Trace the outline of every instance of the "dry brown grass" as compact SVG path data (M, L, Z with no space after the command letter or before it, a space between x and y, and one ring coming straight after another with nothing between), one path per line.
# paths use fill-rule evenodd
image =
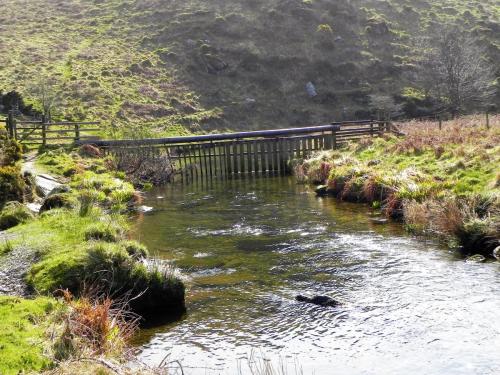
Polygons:
M451 145L475 145L479 149L487 149L492 148L500 143L500 115L491 116L490 121L490 129L486 128L484 115L480 116L469 116L444 122L441 131L436 121L421 121L413 120L408 122L395 124L396 128L405 135L404 139L397 143L392 151L399 152L418 152L428 148L435 150L437 157L442 151L444 146Z
M61 292L66 306L62 318L64 325L61 336L55 346L55 358L59 360L66 360L72 358L100 356L109 355L124 358L127 354L127 344L138 328L139 316L131 313L126 302L116 302L107 297L88 291L76 300L69 291L65 290Z
M491 257L492 250L500 244L500 199L497 195L488 199L477 197L470 197L466 199L450 198L443 200L430 199L423 202L408 200L404 202L404 218L407 225L413 230L420 232L430 232L438 234L447 239L458 239L460 243L467 252L479 252Z

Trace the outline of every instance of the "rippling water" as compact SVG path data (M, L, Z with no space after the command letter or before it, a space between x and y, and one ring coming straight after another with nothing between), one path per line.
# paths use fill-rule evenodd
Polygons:
M288 367L292 375L297 362L306 374L500 374L500 263L469 264L434 242L410 236L397 224L378 225L373 220L375 213L365 206L339 203L329 198L318 198L289 179L264 179L215 183L207 186L176 186L150 192L146 204L156 207L155 212L139 218L135 234L157 254L173 261L189 279L188 311L181 321L143 330L138 340L142 360L152 365L158 364L166 357L181 361L187 374L224 374L247 373L247 359L251 354ZM298 294L328 295L343 302L339 308L324 308L295 302L294 297Z

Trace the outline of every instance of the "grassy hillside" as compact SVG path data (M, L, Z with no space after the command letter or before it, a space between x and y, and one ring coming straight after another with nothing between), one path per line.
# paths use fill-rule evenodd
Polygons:
M500 60L500 7L496 0L441 1L435 0L350 0L334 2L327 0L215 0L210 2L199 0L5 0L0 17L0 90L18 89L29 97L41 77L53 77L56 91L61 92L61 115L69 119L90 118L104 119L111 131L136 136L225 128L260 128L317 123L345 117L367 117L371 95L408 93L405 75L412 57L412 38L445 23L456 24L472 33L487 47L492 62ZM312 99L305 90L308 82L313 82L318 94Z

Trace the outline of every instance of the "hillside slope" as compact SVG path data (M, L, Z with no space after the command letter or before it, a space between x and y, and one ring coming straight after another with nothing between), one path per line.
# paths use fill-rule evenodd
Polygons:
M0 90L17 89L29 96L40 77L54 77L56 91L61 91L61 115L69 119L84 118L102 118L112 132L138 136L224 128L247 129L319 123L338 119L370 116L370 95L400 95L408 85L405 76L412 54L412 38L445 23L455 24L469 31L487 47L491 62L500 61L500 6L496 0L441 1L435 0L340 0L216 0L208 2L201 0L6 0L0 18ZM318 96L309 95L315 90Z

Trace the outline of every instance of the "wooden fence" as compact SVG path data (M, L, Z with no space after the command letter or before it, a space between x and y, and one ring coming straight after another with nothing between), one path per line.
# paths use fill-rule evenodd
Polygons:
M301 159L306 158L317 151L334 149L346 142L369 136L374 137L391 130L390 123L385 121L378 121L368 120L337 123L327 125L311 127L234 133L138 140L103 140L93 141L81 140L76 144L92 144L120 158L135 156L139 158L152 158L165 154L173 161L183 181L199 179L224 178L233 176L256 175L261 174L284 175L290 172L290 161L294 159Z
M5 120L6 127L11 137L26 145L31 146L61 145L69 143L74 143L80 141L90 141L98 139L94 134L102 130L97 126L100 122L56 122L48 121L43 118L39 120L22 120L16 119L11 113Z

